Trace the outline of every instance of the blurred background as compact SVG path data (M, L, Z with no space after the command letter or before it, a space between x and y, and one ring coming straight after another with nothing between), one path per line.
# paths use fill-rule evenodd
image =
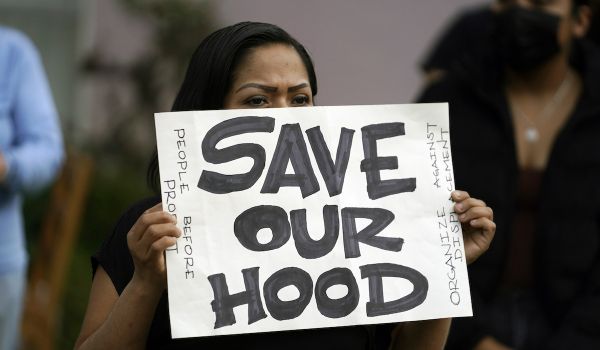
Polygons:
M134 201L149 195L145 182L145 170L155 144L153 113L169 110L191 53L203 37L212 30L244 20L263 21L280 25L307 47L314 59L320 87L316 102L321 105L407 103L413 100L424 82L418 65L434 39L451 17L461 8L482 2L474 0L383 0L370 2L357 0L306 0L298 2L274 0L235 1L167 0L0 0L0 24L18 29L30 37L40 52L59 112L72 172L63 173L54 189L28 196L25 205L26 226L30 256L30 288L24 323L31 329L23 331L57 349L72 348L79 331L86 305L91 282L90 257L110 231L119 215ZM52 223L48 214L60 209L61 202L76 208L68 223ZM61 182L83 184L75 197L56 187Z

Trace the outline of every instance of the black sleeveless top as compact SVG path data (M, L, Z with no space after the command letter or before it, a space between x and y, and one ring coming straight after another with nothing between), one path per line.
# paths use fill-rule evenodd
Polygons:
M255 349L283 349L289 350L298 349L307 350L330 349L376 349L375 332L375 326L357 326L274 332L224 336L217 336L197 338L171 339L171 334L166 290L157 307L148 337L147 344L147 349L225 349L237 347L241 347L246 350ZM140 215L146 210L160 202L160 197L151 197L138 202L129 208L118 221L112 233L107 237L98 251L91 259L94 274L99 264L106 271L120 296L133 275L134 267L132 258L127 247L126 237L128 232ZM377 338L384 341L388 340L390 326L378 328L388 334L379 334Z

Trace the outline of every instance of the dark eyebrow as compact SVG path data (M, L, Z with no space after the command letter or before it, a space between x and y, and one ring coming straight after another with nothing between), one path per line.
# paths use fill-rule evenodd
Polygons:
M236 93L243 89L248 88L257 88L267 92L272 93L277 92L277 87L273 87L255 83L248 83L241 86L241 87L236 90ZM306 83L301 83L301 84L294 86L288 88L288 92L294 92L304 88L308 86L308 84Z
M267 86L255 83L249 83L242 85L240 88L236 90L236 93L243 89L248 88L257 88L267 92L272 93L277 91L277 87L275 87Z
M307 83L304 83L291 87L288 88L288 92L294 92L299 90L308 86L308 84Z

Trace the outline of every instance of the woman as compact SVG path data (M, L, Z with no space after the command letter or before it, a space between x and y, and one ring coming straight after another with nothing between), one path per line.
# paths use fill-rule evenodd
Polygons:
M600 176L600 53L597 48L582 41L589 26L590 16L589 0L496 0L494 16L496 41L472 49L470 53L440 80L427 87L419 102L449 101L450 105L451 131L456 185L484 198L494 206L499 230L493 247L470 272L471 287L475 317L455 321L448 344L449 349L505 350L510 349L600 349L600 343L600 194L597 183Z
M181 233L170 216L161 210L160 198L156 197L138 203L123 215L114 231L94 258L95 273L88 307L76 348L89 349L162 347L175 348L227 348L241 345L245 348L334 348L369 349L371 335L368 328L360 326L298 331L172 340L170 335L166 297L166 272L163 253ZM278 27L268 24L246 22L227 27L212 34L201 43L193 56L184 81L173 107L173 111L215 109L311 106L318 89L312 61L303 46ZM468 258L471 262L486 250L495 231L491 210L483 202L470 198L465 192L454 192L453 197L457 202L457 211L465 213L465 243ZM405 345L412 349L418 345L442 347L449 327L449 320L434 320L407 324L396 332L399 345ZM156 159L149 170L150 181L157 184Z

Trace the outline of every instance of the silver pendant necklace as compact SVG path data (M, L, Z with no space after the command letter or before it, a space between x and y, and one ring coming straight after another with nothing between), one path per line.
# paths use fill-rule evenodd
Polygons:
M537 122L542 122L555 112L557 106L563 101L567 94L572 83L571 75L568 71L563 80L548 103L544 107L538 114ZM528 125L525 130L524 134L525 140L529 143L535 143L539 141L540 135L538 128L535 122L530 118L513 102L513 108L516 114L524 120Z
M527 127L525 131L525 137L526 141L530 143L534 143L538 141L539 139L539 133L536 127L533 127L529 126L531 127Z

